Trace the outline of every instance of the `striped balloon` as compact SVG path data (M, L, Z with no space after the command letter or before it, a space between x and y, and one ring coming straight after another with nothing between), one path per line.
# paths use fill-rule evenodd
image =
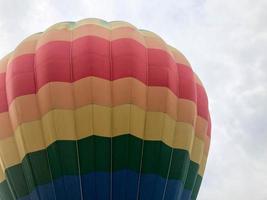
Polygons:
M117 21L108 22L98 19L88 19L77 22L65 22L53 25L44 32L32 35L19 44L15 50L0 61L0 158L1 162L0 179L0 200L81 200L179 200L196 199L203 175L209 148L211 127L207 96L202 84L191 68L185 57L176 49L168 45L158 36L151 32L137 29L129 23Z

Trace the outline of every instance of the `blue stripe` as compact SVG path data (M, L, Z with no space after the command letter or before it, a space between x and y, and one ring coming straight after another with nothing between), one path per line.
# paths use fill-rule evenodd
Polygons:
M135 172L126 170L122 170L122 171L113 172L112 181L112 199L119 199L136 200L136 198L138 191L138 186L139 174Z
M166 188L166 191L164 200L179 200L181 195L183 191L183 183L182 181L172 180L168 180Z
M184 189L183 191L181 200L190 200L191 199L192 191L190 190Z
M19 199L22 200L34 200L38 199L43 200L81 200L81 193L80 182L82 186L83 200L109 200L111 194L113 200L136 200L139 192L139 200L162 200L164 194L164 200L178 200L182 193L183 193L181 200L187 200L191 198L191 191L183 191L183 185L181 181L177 180L167 180L158 175L142 174L139 181L139 174L135 172L127 170L122 170L112 173L112 193L111 190L111 173L99 172L91 173L86 175L82 175L80 181L78 176L65 176L50 183L38 187L29 195Z

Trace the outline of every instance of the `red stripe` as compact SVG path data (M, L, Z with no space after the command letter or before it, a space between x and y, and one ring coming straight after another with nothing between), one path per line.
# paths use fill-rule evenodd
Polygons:
M195 86L192 69L180 64L176 64L172 57L165 50L155 49L147 49L141 44L134 40L125 38L116 40L111 42L103 38L92 36L87 36L78 39L72 42L64 41L56 41L50 42L36 50L35 58L33 54L23 55L14 59L8 67L7 74L7 83L8 103L10 104L15 97L35 93L35 84L38 90L44 85L54 81L67 82L76 81L82 78L90 76L94 76L109 80L114 80L125 77L132 77L137 79L150 86L162 86L167 87L175 93L178 97L196 101L196 95Z
M70 47L71 43L70 42L58 41L54 41L56 42L51 42L43 46L36 51L35 58L35 65L36 75L37 87L38 89L42 87L44 85L50 82L56 81L63 82L71 82L71 76L70 63L71 59L70 54Z
M78 80L82 78L90 76L94 76L110 80L110 61L109 57L110 45L108 40L102 39L98 37L88 36L73 41L72 48L72 56L73 72L73 76L74 80Z
M178 85L178 77L177 66L175 62L170 55L166 52L162 50L154 49L148 49L148 59L149 67L148 74L148 85L158 86L162 86L167 87L172 91L178 96L179 96Z
M6 93L6 75L5 73L1 73L0 76L0 112L6 112L8 107Z
M178 64L179 82L179 96L180 98L189 99L195 102L196 102L196 85L194 81L194 75L192 69L184 65L180 64Z
M112 79L114 80L125 77L133 77L141 81L146 84L147 83L149 84L147 77L148 68L147 49L141 44L133 40L129 39L118 39L120 40L113 41L112 44L112 73L113 75Z
M34 72L34 55L32 54L28 54L26 55L22 55L17 58L8 66L6 74L6 88L7 98L8 104L10 104L14 98L20 96L28 94L32 94L35 93Z
M209 117L208 104L208 100L207 95L204 88L198 84L196 84L197 92L197 109L198 115L206 119L207 121Z

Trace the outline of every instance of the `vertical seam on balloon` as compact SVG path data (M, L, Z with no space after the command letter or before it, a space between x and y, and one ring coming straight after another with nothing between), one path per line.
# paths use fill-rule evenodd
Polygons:
M16 144L16 151L17 149L16 153L18 154L18 158L19 156L20 158L18 150L17 142L15 138L15 132L10 115L9 109L9 105L8 104L8 109L7 111L8 117L11 127L12 130L14 134L13 137L14 135L14 140ZM15 190L14 192L12 189L12 185L9 181L7 177L6 169L5 168L4 173L6 178L7 184L11 193L13 199L15 200L17 195ZM5 88L6 96L6 100L8 103L7 90L7 83L6 85L7 80L7 76L6 76L5 77ZM8 59L6 68L6 74L7 75L8 65L10 61L14 51L13 51ZM26 181L25 176L23 173L23 176L26 183Z
M139 172L137 188L137 193L136 200L139 200L140 192L141 177L142 173L142 169L144 149L145 136L146 128L147 113L148 95L148 85L149 67L149 60L148 49L146 39L144 35L142 34L141 30L138 30L142 36L144 41L146 54L146 84L147 86L145 90L146 92L145 114L144 119L143 135L141 151L141 155L140 162Z
M111 148L110 157L110 192L110 200L112 200L112 190L113 166L113 155L112 157L113 151L112 152L113 146L113 113L113 109L110 109L110 132L111 136L110 141L110 150ZM113 80L113 68L112 45L112 25L113 24L109 23L110 28L109 30L110 34L109 43L109 53L110 71L110 80ZM111 104L113 107L113 81L111 81L110 84L110 96Z
M66 192L67 188L65 187L65 183L64 176L62 168L61 157L60 153L58 149L57 138L57 126L55 124L55 113L52 111L56 109L55 108L53 104L53 102L51 98L52 94L51 93L51 85L49 81L47 88L48 86L48 93L50 104L52 104L52 108L51 117L52 118L51 123L48 124L51 126L52 126L55 132L54 133L50 133L54 135L52 136L56 138L55 139L51 146L54 144L55 146L55 153L57 156L56 155L60 171L60 175L63 177L62 180L64 191L64 197L66 197Z
M75 141L77 161L78 172L78 176L80 187L81 200L83 200L83 191L81 179L80 161L79 152L79 146L78 142L77 127L76 122L75 109L73 109L73 118L74 128L76 139ZM75 91L73 90L75 90L73 82L74 81L73 74L73 63L72 58L73 38L73 29L71 29L69 30L70 34L70 53L69 59L70 69L70 80L72 92L74 108L76 108Z
M130 94L129 111L129 120L128 124L129 132L129 137L127 137L127 164L125 168L126 168L126 170L124 178L124 184L126 185L127 170L131 171L130 170L129 163L130 162L129 157L130 157L129 153L130 147L130 138L132 133L131 132L132 116L132 105L133 101L132 103L133 97L133 83L132 79L129 79L130 83ZM127 200L127 195L126 191L127 191L125 187L126 192L125 190L124 193L124 200ZM133 67L132 70L132 74L131 74L133 77ZM135 29L135 31L136 31L138 32L139 31Z
M91 115L90 117L92 121L91 121L92 123L91 124L92 130L91 130L93 141L94 159L93 163L94 165L94 171L95 173L96 171L96 144L95 146L96 140L96 135L94 133L94 108L95 104L94 106L93 95L93 79L89 79L90 91L89 89L90 94L90 97L92 101L92 107L88 108L91 109L90 115ZM93 176L95 185L94 183L94 194L97 199L97 197L96 176L96 175L94 172ZM90 67L93 67L89 65L89 70L90 72Z
M0 155L0 171L2 172L3 178L3 179L0 184L5 182L6 181L7 183L5 175L5 167L1 154ZM5 72L4 77L6 77L6 73ZM0 60L0 62L1 62L3 58ZM6 98L5 101L7 101ZM4 84L6 85L5 82ZM6 90L5 88L4 91Z
M167 186L169 179L170 172L172 164L173 155L174 147L174 142L175 138L174 136L176 133L176 128L177 120L176 120L173 136L173 140L172 144L173 144L171 148L171 153L169 163L168 171L163 193L162 200L166 199L165 198ZM178 70L176 66L175 70L176 68L176 84L177 82L176 87L177 85L176 91L177 89L176 93L178 97L179 95L179 89ZM175 106L176 112L176 119L178 114L177 115L178 110L177 107L178 101L176 101L176 108ZM169 51L170 55L174 57L173 53L171 52L173 51ZM168 51L168 48L166 44L166 48ZM176 62L175 63L176 65ZM167 101L166 102L167 104Z
M196 200L200 187L202 181L202 177L198 175L197 177L197 181L199 177L201 178L199 182L198 180L197 187L194 187L194 191L193 189L191 198L192 200Z
M171 52L168 52L168 49L166 44L164 41L165 49L166 47L166 51L168 54L168 67L170 67L171 66L170 61L170 56ZM165 101L165 108L164 110L166 114L168 112L166 112L167 110L167 98L168 92L166 92ZM169 170L171 162L171 160L173 152L173 147L171 147L171 154L170 156L168 170ZM167 174L165 182L164 191L165 193L165 188L168 181L168 172L167 170ZM166 121L165 123L165 118L167 117L164 117L163 128L162 135L162 137L164 133L163 133ZM168 74L168 82L170 81L169 72ZM162 200L164 200L164 194L163 192ZM163 142L161 145L161 149L162 151ZM161 136L161 141L163 141L163 139Z
M191 196L192 195L195 194L196 196L196 198L198 194L198 190L196 194L195 193L195 191L199 189L200 188L195 188L199 186L196 186L196 182L199 175L199 171L201 167L203 158L206 159L203 157L205 154L205 147L207 144L206 145L207 140L205 138L204 140L204 150L202 155L201 162L199 163L197 172L193 187L192 188L192 192ZM209 127L211 124L209 111L208 114L208 123L207 127L208 126L205 134L204 137L210 137L208 136L209 132L208 134L209 130ZM207 110L208 108L208 103L207 105ZM206 165L206 162L203 164Z
M14 125L12 122L12 118L10 118L11 125L13 130L14 136L14 141L15 139L18 155L19 153L19 152L17 140L15 136L15 131L14 127L13 129ZM26 184L27 190L28 191L27 194L30 193L29 190L29 188L27 180L25 176L25 175L24 171L22 167L22 163L21 162L21 166L20 166L22 170L24 180ZM14 194L15 198L16 200L18 196L18 194L16 194L16 191L14 191L15 195ZM15 112L17 112L16 103L14 104ZM9 110L8 113L10 114ZM22 158L19 159L21 159L22 162ZM9 182L9 181L7 178L8 182ZM12 185L11 182L10 185ZM20 157L20 155L18 156Z
M196 199L197 196L199 191L200 185L201 184L196 185L197 182L196 183L195 181L195 184L192 190L192 195L195 195L191 197L194 199ZM210 134L209 131L211 131L211 123L210 114L208 114L208 124L207 135L205 135L206 138L207 136L210 142L210 136L208 134ZM203 170L204 172L206 167L208 156L208 151L205 155L205 152L202 154L206 156L205 160L206 159L205 163L204 164ZM197 176L196 180L196 182L198 178L199 177L201 177L202 180L203 176L203 175L201 176L199 172L202 164L202 162L200 162L200 163ZM206 139L204 144L205 146L207 141L207 140ZM206 144L208 145L210 145L210 144Z
M196 176L192 187L191 192L190 199L191 197L192 196L196 181L198 174L198 170L199 172L200 167L203 157L205 148L205 144L206 140L204 139L203 151L200 162L197 166L198 166L197 173L196 171ZM198 93L198 90L196 86L196 93ZM205 132L204 138L207 134ZM198 115L198 111L197 112L197 117ZM198 97L198 95L196 96ZM198 100L198 98L196 99ZM197 108L198 109L198 105Z
M23 167L23 165L21 161L21 166L22 172L24 177L28 192L27 194L30 194L31 193L29 189L29 185L28 180L26 177L25 170ZM16 146L18 147L17 139L15 133L15 129L13 127L14 127L14 123L12 123L12 119L10 117L11 121L12 127L14 133L14 138L16 142ZM14 104L15 112L18 116L17 108L17 104L15 102ZM23 137L22 140L23 148L25 148L25 143ZM23 132L22 127L17 128L22 130L20 131ZM20 158L21 160L22 162L25 157L24 155L24 158ZM30 166L31 167L31 171L32 171L32 167ZM18 151L19 153L19 149L17 149Z
M163 141L164 132L165 122L166 117L167 116L163 115L161 116L161 120L163 120L163 122L161 128L161 139L162 143L160 143L159 153L158 156L157 160L159 161L159 165L157 165L157 166L160 172L161 170L161 166L162 168L161 163L162 163L161 160L162 159L161 154L163 146L165 145ZM165 102L165 103L163 111L163 113L166 113L167 97L167 91L164 98ZM169 81L169 73L167 77L168 81ZM173 149L170 145L171 150L172 148L171 152L172 154ZM154 190L155 188L155 182L158 182L156 181L152 184L154 184ZM168 179L168 176L165 181L166 183ZM167 67L169 66L164 66ZM154 194L153 197L155 194L154 192ZM169 57L168 58L169 60Z
M40 193L37 188L38 186L37 182L35 178L35 176L33 172L33 169L31 163L30 157L27 158L27 154L28 153L24 152L26 153L24 157L26 159L28 159L29 163L29 166L32 173L32 178L35 186L33 187L33 191L29 191L28 195L30 195L35 189L36 191L38 200L39 199L41 199ZM33 70L32 68L33 72L33 76L34 88L34 92L36 96L36 90L37 92L36 85L35 68L35 61L36 55L35 57L36 52L36 48L38 40L35 43L34 51L33 64L32 63ZM22 139L23 143L24 147L25 146L24 141L24 139ZM15 106L16 108L16 104L15 102ZM36 103L38 106L37 102ZM21 127L22 129L22 126ZM22 165L22 162L21 163Z
M8 191L8 193L9 191L13 200L15 198L12 189L11 191L11 186L6 176L4 163L3 162L2 158L0 158L0 168L3 174L3 179L1 183L1 184L5 182L6 182ZM4 82L5 87L4 90L6 94L6 72L5 74L5 84ZM10 123L9 123L11 127L11 125L9 114L9 111L7 111L8 116L8 120ZM6 97L5 101L7 102L7 94ZM7 60L6 67L7 69L7 64L8 62ZM13 129L12 126L11 128ZM9 61L9 58L8 59ZM18 154L18 151L17 152Z
M198 91L196 85L197 84L195 78L197 77L193 76L194 86L196 97L196 103L195 101L196 107L196 111L194 123L194 137L191 139L193 140L191 152L189 156L189 162L187 170L187 175L186 173L185 179L183 183L183 189L181 194L180 197L183 198L185 193L184 193L186 189L185 186L188 180L188 177L191 164L192 160L191 162L191 155L193 152L194 146L194 142L196 137L196 133L195 130L196 124L198 113L198 103L197 105L198 97L197 99L198 95ZM194 76L194 71L193 74Z
M127 163L125 167L126 169L125 168L124 181L123 179L124 185L124 200L127 200L126 183L127 173L128 175L127 170L130 170L129 165L130 167L129 162L130 162L129 159L130 157L129 152L130 139L132 134L131 131L132 117L131 112L132 114L132 110L133 88L133 83L132 79L129 79L130 89L130 91L129 114L128 129L129 131L127 139L127 144L126 149L127 147ZM135 66L132 66L131 71L130 77L134 77L133 73L134 69L132 68ZM138 30L134 29L134 31L136 31L140 34Z
M40 110L39 99L37 93L37 79L36 62L36 52L38 44L39 39L37 39L34 50L35 53L34 53L33 76L35 89L36 101L38 112L40 116L40 125L42 132L42 139L44 143L45 145L46 143L46 141L44 135L45 134L42 122L41 112ZM54 195L55 199L57 199L53 180L51 168L50 164L49 159L47 148L44 148L46 156L48 166L49 170L49 174L51 179L52 189L53 187ZM38 188L38 185L37 186Z

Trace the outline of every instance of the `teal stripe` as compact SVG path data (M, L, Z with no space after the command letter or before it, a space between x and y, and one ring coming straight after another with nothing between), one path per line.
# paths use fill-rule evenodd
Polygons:
M42 151L40 151L28 154L23 160L22 164L23 172L25 176L26 181L29 192L33 191L37 184L38 185L42 185L52 181L49 168L48 163L46 152L45 150Z
M160 141L144 141L127 133L126 135L118 136L113 138L109 138L97 136L91 136L77 141L58 141L50 145L47 149L27 154L21 164L11 167L6 170L7 178L10 183L12 191L16 191L16 197L22 197L28 194L38 186L43 185L59 178L65 175L79 175L78 154L79 156L80 172L82 175L94 172L111 172L111 145L112 147L112 171L118 171L124 169L132 170L139 173L141 161L143 165L141 169L143 174L151 174L158 175L166 179L175 180L180 180L185 182L190 161L188 151L180 149L173 149Z
M134 171L139 172L141 162L142 152L143 140L137 138L131 135L126 135L124 136L119 136L112 139L112 165L113 171L116 171L124 169L128 169Z
M9 184L9 186L14 197L16 198L24 196L28 194L29 193L25 177L23 172L22 165L24 164L19 164L14 166L13 166L7 169L5 173L6 173L6 177Z
M172 157L171 166L169 174L169 179L177 179L182 181L184 185L186 179L187 173L189 167L190 161L190 159L188 151L180 149L173 149L173 153Z
M192 161L190 161L190 163L187 176L184 188L192 191L195 184L197 178L199 166L200 165Z
M0 199L3 200L13 200L13 198L7 182L6 180L0 183Z
M191 198L192 200L196 200L197 199L197 195L198 195L202 180L202 177L199 175L197 175L196 183L195 184L193 189Z

